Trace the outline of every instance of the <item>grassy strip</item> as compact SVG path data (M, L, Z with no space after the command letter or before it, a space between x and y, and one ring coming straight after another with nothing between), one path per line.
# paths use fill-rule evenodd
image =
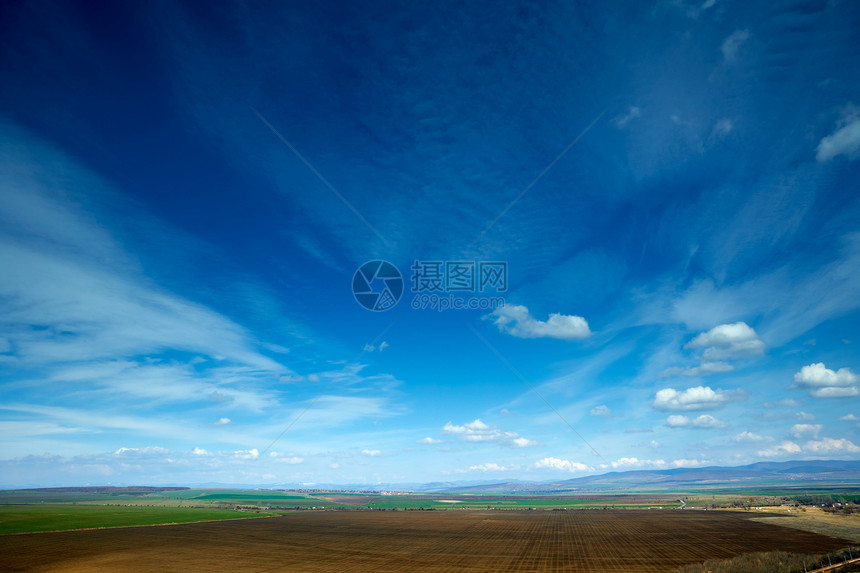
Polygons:
M261 514L221 509L165 507L122 507L87 505L70 505L41 504L29 505L0 506L0 534L53 531L58 530L71 529L179 523L257 517Z
M810 572L822 567L847 561L860 555L857 547L838 551L825 555L805 555L778 551L763 553L752 553L725 560L708 560L701 564L689 565L672 570L667 573L770 573L801 573ZM860 570L852 564L841 570L846 572Z

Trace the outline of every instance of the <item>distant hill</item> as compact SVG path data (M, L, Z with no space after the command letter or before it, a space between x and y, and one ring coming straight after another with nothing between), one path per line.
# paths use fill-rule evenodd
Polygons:
M824 460L806 461L764 462L734 467L715 466L695 468L681 468L661 470L643 470L609 473L553 482L528 483L520 482L507 482L475 485L427 484L420 491L474 492L550 492L601 491L641 489L675 489L683 487L714 488L777 485L784 486L860 484L860 461Z
M646 490L677 490L685 488L714 489L778 486L782 488L797 487L855 486L860 490L860 460L808 460L804 461L763 462L733 467L719 466L614 472L559 481L532 482L513 480L503 482L461 481L423 483L347 483L338 484L330 483L306 484L290 483L261 485L257 484L222 483L190 484L193 488L264 489L292 489L312 491L407 491L427 493L511 493L516 494L612 492ZM95 486L33 489L39 491L107 493L113 495L125 495L137 492L188 489L189 485L165 484L165 486Z

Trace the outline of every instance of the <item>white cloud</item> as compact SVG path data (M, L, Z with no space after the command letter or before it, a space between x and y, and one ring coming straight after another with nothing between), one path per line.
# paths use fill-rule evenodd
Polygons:
M697 19L705 12L711 8L716 4L717 0L705 0L701 2L696 1L688 2L685 0L670 0L669 4L683 11L690 19Z
M685 459L677 459L672 461L669 465L676 468L687 467L702 467L711 464L712 462L708 460Z
M540 460L535 463L535 468L547 468L557 470L572 472L581 472L594 471L594 468L582 463L552 457L548 457Z
M843 438L839 439L828 438L826 437L819 441L810 441L805 444L805 451L817 454L831 454L854 453L860 452L860 448L847 439Z
M817 438L819 433L823 428L823 426L819 424L796 424L791 427L790 434L796 438L801 438L808 435Z
M727 424L710 415L704 414L692 419L682 415L672 415L667 417L666 424L670 427L683 427L703 429L718 428L725 427Z
M433 438L429 436L416 441L418 442L415 443L424 444L437 444L442 442L442 440L434 439Z
M698 366L685 368L674 367L664 370L660 375L661 377L678 375L690 377L705 376L717 373L729 372L734 370L734 366L725 362L719 361L705 362Z
M705 360L716 360L728 358L747 358L762 355L764 351L765 345L758 337L754 329L743 322L719 325L706 332L700 334L684 346L687 348L705 348L703 355Z
M779 407L798 407L802 404L795 400L786 398L778 401L769 401L764 403L764 407L768 408Z
M852 412L851 414L846 415L839 418L840 421L860 421L860 417L855 416Z
M362 449L361 454L366 456L375 457L380 456L382 452L380 450L374 449L373 450L369 449Z
M620 129L624 127L632 120L641 116L641 111L639 107L634 106L630 106L627 113L622 115L616 116L612 121L615 126Z
M665 461L661 459L654 460L644 459L639 459L635 457L623 457L611 462L608 466L605 464L601 464L602 468L607 469L610 467L613 469L618 469L647 466L654 467L666 467L667 465Z
M723 118L717 121L712 131L712 137L721 137L729 134L734 128L734 124L729 118Z
M611 416L611 410L605 405L600 405L590 410L590 416L596 416L607 417Z
M794 380L798 387L805 389L810 395L816 398L833 398L857 396L860 392L860 377L847 368L842 368L836 371L826 368L823 363L816 363L802 367L800 371L794 375Z
M721 46L721 50L724 56L727 61L734 61L737 55L739 48L752 36L748 30L737 30L724 40Z
M199 456L211 456L212 454L203 448L195 447L192 450L192 455Z
M719 390L713 390L709 387L698 386L679 391L672 388L665 388L658 391L653 402L653 407L658 410L679 411L691 411L717 408L732 399L732 393Z
M580 316L566 315L555 313L550 314L547 321L541 321L534 318L530 315L527 307L518 305L510 305L506 304L485 317L493 320L499 330L519 338L552 338L564 340L578 340L588 338L591 334L587 321Z
M732 437L732 440L736 442L753 442L772 441L773 438L766 436L756 434L748 431L744 431Z
M231 455L234 459L241 460L258 459L260 456L258 449L254 448L249 450L239 450L232 452L219 452L220 454L225 455Z
M779 444L770 448L758 452L758 456L771 457L788 454L797 454L802 451L801 447L796 443L789 441L784 441Z
M221 417L216 423L215 421L215 425L226 425L231 423L230 419L225 417Z
M443 434L458 436L461 441L470 442L495 442L518 448L523 447L536 446L537 442L520 437L516 432L505 432L495 426L491 427L484 423L479 418L473 421L459 426L449 421L442 429Z
M854 117L843 126L833 133L821 139L817 148L816 159L820 162L825 162L830 160L839 155L846 155L850 159L856 159L860 154L860 117Z
M130 447L121 447L113 453L117 456L126 455L147 456L168 454L170 450L157 446L148 446L140 448Z
M516 468L510 466L508 467L502 466L496 463L486 463L468 467L469 471L479 471L483 472L498 471L505 471Z
M270 452L269 457L274 461L280 463L284 463L293 465L302 463L304 460L303 458L296 456L286 456L278 452Z
M811 421L815 420L815 415L802 411L798 413L797 412L796 417L799 419L803 421Z

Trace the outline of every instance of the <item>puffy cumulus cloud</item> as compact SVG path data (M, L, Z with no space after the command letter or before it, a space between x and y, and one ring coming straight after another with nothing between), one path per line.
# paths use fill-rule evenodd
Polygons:
M759 339L755 330L742 321L736 323L719 325L706 332L701 333L684 346L688 349L704 348L703 358L708 361L716 361L722 359L729 359L748 358L762 355L766 345Z
M735 31L723 41L720 48L726 61L734 61L736 58L739 50L744 43L748 41L751 36L750 31L745 29Z
M666 418L666 422L667 426L675 428L683 427L688 428L708 429L713 428L721 428L726 426L727 424L710 415L703 414L692 420L686 416L680 415L672 415Z
M798 444L790 441L784 441L770 448L758 451L758 455L764 457L772 457L789 454L796 454L801 453L802 449Z
M670 376L681 376L694 377L711 375L711 374L727 372L734 370L734 366L725 362L718 361L712 362L705 362L697 366L688 368L674 367L664 370L660 375L661 377Z
M795 386L805 390L814 398L836 398L857 396L860 392L858 385L860 381L860 377L847 368L842 368L837 371L826 368L824 363L815 363L802 367L800 371L794 375Z
M382 452L380 450L374 449L363 449L360 454L371 457L375 457L380 456Z
M254 448L249 450L239 450L231 452L219 452L219 454L226 455L232 457L233 459L240 460L258 459L260 456L259 452L257 448Z
M208 451L202 448L196 447L195 447L191 450L192 455L199 456L211 456L212 454Z
M516 337L523 338L552 338L564 340L579 340L587 338L591 335L588 323L583 317L556 313L550 314L547 321L540 321L531 316L527 307L519 305L510 305L506 304L484 318L492 319L499 330Z
M839 418L840 421L860 421L860 418L859 418L852 413L847 415L846 415Z
M423 444L437 444L442 442L442 440L435 439L431 437L427 437L423 438L416 441L416 443Z
M757 434L748 431L744 431L732 437L732 441L737 442L755 442L772 441L773 438Z
M823 454L837 454L856 453L860 452L860 448L847 439L844 438L838 439L824 437L819 441L810 441L806 443L804 448L808 453Z
M484 464L480 464L468 467L468 471L492 472L499 471L506 471L516 469L516 466L503 466L496 463L486 463Z
M796 417L799 419L803 421L811 421L815 420L815 415L802 411L798 413L797 412Z
M218 421L213 424L216 425L226 425L232 423L231 419L229 418L223 417L218 420Z
M607 417L611 416L611 410L605 405L600 405L590 410L590 416L596 416Z
M478 419L471 422L461 425L455 425L451 422L446 423L442 430L442 434L452 435L457 436L461 441L470 442L494 442L518 448L538 445L537 442L520 437L517 433L503 431L495 426L490 426Z
M672 461L669 465L676 468L687 467L702 467L713 463L708 460L684 459L677 459Z
M149 446L140 448L132 447L121 447L115 451L113 455L118 456L158 456L168 454L170 450L157 446Z
M601 464L601 468L606 469L610 468L615 469L620 469L640 467L644 466L661 468L667 466L667 463L661 459L654 460L644 459L639 459L635 457L622 457L608 464Z
M818 435L823 428L823 426L819 424L794 424L789 433L796 438L800 438L806 436L818 437Z
M856 116L848 119L841 127L831 134L821 139L817 148L816 157L817 161L822 162L826 162L840 155L845 155L850 159L855 159L860 156L860 117Z
M670 388L665 388L658 391L652 404L655 409L670 411L690 411L712 409L721 406L733 398L735 393L712 389L706 386L697 386L681 391Z
M583 463L551 457L547 457L540 460L535 463L535 468L544 468L572 472L583 472L594 471L594 468Z

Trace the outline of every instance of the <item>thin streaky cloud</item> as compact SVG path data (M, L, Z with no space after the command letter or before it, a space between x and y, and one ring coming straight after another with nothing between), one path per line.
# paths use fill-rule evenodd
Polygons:
M605 109L549 164L545 167L543 171L511 201L489 225L467 246L470 247L482 238L520 199L572 148L602 117L606 113Z
M391 247L391 243L348 201L309 161L261 114L255 108L250 107L259 118L318 178L324 184L375 234L381 239L386 246Z
M352 361L348 362L337 376L333 377L331 381L284 429L260 454L260 456L264 455L276 443L319 401L334 384L342 379L349 367L358 362L367 352L367 346L359 353ZM391 322L370 344L375 345L395 323Z
M562 415L559 411L554 408L537 390L497 349L470 324L465 323L485 345L524 383L558 416L591 450L595 454L605 463L609 463Z

